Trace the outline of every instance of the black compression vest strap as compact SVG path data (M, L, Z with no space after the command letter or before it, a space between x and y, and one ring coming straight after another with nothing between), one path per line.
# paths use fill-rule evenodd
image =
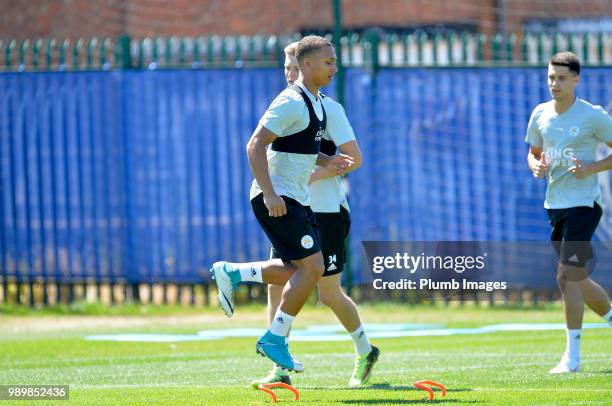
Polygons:
M309 113L309 125L303 130L287 136L277 138L271 145L271 149L275 151L282 152L302 154L318 154L320 150L321 138L326 128L327 119L325 110L321 104L323 115L323 119L319 120L315 112L312 104L308 96L300 86L293 85L288 88L300 94L306 105Z
M334 142L329 140L323 139L321 141L320 152L321 152L327 155L332 156L336 154L336 146Z

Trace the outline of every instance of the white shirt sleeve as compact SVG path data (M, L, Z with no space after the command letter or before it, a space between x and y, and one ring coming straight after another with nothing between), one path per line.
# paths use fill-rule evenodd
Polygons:
M525 142L536 148L543 148L543 138L539 129L538 124L538 119L542 110L540 105L534 109L532 113L528 124L526 137Z
M326 108L327 120L326 138L334 142L337 147L348 142L355 140L355 134L349 122L344 109L342 105L330 99L323 107Z
M597 140L601 142L606 143L612 142L612 117L600 106L596 106L596 115L595 136Z
M283 137L290 134L288 130L295 125L295 123L301 118L301 107L302 101L298 100L290 93L296 93L288 90L284 90L275 98L261 118L258 123L279 137Z

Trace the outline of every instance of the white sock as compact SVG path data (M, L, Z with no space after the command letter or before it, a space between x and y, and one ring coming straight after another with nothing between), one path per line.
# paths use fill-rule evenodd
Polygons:
M262 270L261 263L257 262L252 262L250 263L228 263L232 268L237 269L240 273L242 283L243 282L254 282L263 283L262 276Z
M270 326L270 332L273 334L285 337L287 334L295 317L282 312L279 307L277 310L273 320Z
M570 361L580 361L580 347L581 329L567 329L567 336L566 355Z
M368 354L372 349L371 345L368 339L364 329L361 324L356 330L350 333L355 345L355 350L358 355Z
M612 328L612 306L609 311L603 316L604 320L606 320Z

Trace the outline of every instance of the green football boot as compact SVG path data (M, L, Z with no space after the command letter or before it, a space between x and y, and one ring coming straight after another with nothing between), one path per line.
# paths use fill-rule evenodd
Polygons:
M380 350L376 347L372 345L372 350L367 354L361 356L357 356L355 362L353 373L349 382L349 386L358 386L366 384L370 378L372 370L374 365L377 361L380 354Z

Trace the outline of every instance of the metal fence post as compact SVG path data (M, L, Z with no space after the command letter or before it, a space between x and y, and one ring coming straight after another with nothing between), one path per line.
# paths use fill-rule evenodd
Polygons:
M118 37L115 52L116 59L114 64L122 69L128 69L132 67L131 56L131 38L125 34Z
M337 72L335 80L336 94L336 98L340 104L344 105L344 72L341 46L342 24L342 13L341 0L333 0L333 40L334 48L336 49L337 57Z
M367 69L374 73L379 69L379 40L380 42L379 33L375 30L369 30L365 36L365 40L363 45L364 49L364 62Z

